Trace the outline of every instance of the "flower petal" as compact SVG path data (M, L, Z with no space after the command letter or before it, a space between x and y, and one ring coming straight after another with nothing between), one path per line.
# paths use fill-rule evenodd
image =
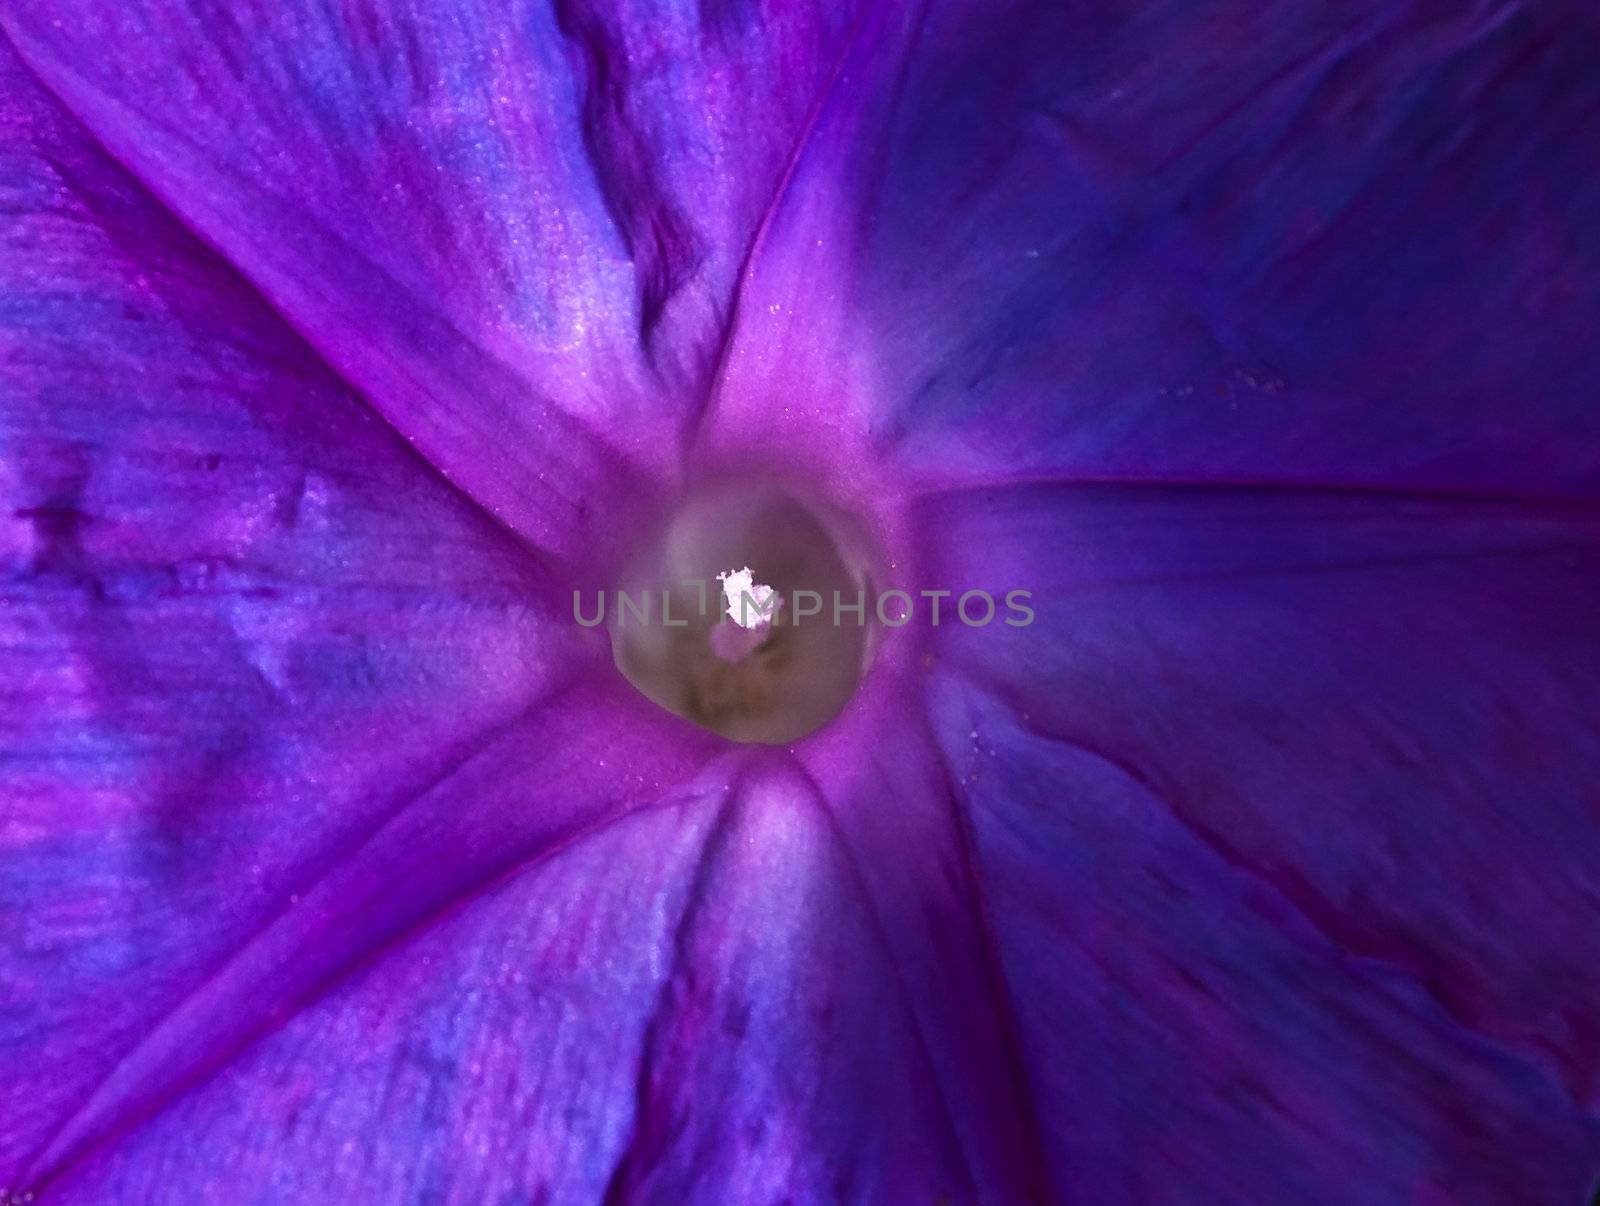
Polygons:
M1573 1110L1556 1083L1532 1062L1506 1055L1452 1018L1415 978L1328 935L1270 877L1243 872L1151 788L1099 754L1028 730L997 699L936 671L933 688L944 747L969 803L977 852L1059 1197L1109 1204L1148 1202L1579 1202L1600 1168L1600 1130Z
M1592 618L1600 576L1600 515L1591 504L1513 505L1352 493L1041 487L978 496L969 490L931 505L925 518L940 542L936 576L956 589L1033 590L1034 623L1019 627L942 624L929 649L937 665L994 691L1033 736L1021 754L1056 742L1066 777L1095 759L1128 781L1120 795L1157 801L1242 879L1260 882L1351 958L1400 978L1436 999L1441 1015L1543 1069L1586 1111L1600 1105L1600 807L1600 637ZM973 726L948 719L942 733L948 749Z
M219 12L199 0L112 0L64 9L52 0L27 0L0 20L39 73L122 161L259 286L318 350L442 471L520 532L554 552L593 561L612 550L631 498L648 491L640 467L674 473L678 426L696 410L719 350L735 277L850 20L849 5L646 5L629 0L560 0L559 4L287 3Z
M906 997L970 1183L962 1201L1042 1201L1048 1197L1038 1127L1014 1030L1011 1002L1000 977L977 879L968 827L919 704L919 685L891 655L884 656L844 715L794 750L831 818L882 937L882 954Z
M57 1184L63 1197L83 1201L238 1198L242 1190L260 1201L600 1200L629 1135L641 1038L672 960L673 935L713 809L695 798L634 815L543 865L490 885L455 910L384 949L381 957L329 985L283 1025L174 1100L131 1136L84 1159Z
M701 795L726 779L708 767L708 787L690 781L708 762L713 740L654 708L613 675L558 695L502 729L324 868L168 1010L116 1065L31 1162L26 1181L34 1185L66 1175L129 1124L157 1111L178 1092L227 1064L249 1041L296 1011L360 961L440 916L517 866L534 865L633 810L683 791Z
M173 1101L134 1136L85 1158L57 1185L84 1200L224 1196L248 1184L273 1201L313 1196L355 1201L449 1197L475 1200L916 1201L974 1197L907 1011L905 989L892 981L851 871L810 789L792 773L766 767L732 790L707 784L630 814L480 893L310 1000L301 1013Z
M951 1111L933 1052L919 1034L916 1003L889 961L877 920L826 811L805 779L783 765L764 764L748 771L702 858L693 902L678 931L674 975L664 990L644 1047L634 1136L612 1183L620 1201L917 1201L974 1196Z
M844 452L935 486L1031 479L1350 483L1592 496L1600 486L1600 456L1588 403L1600 364L1591 334L1600 323L1600 148L1600 79L1591 69L1600 33L1582 5L1258 5L1245 0L1084 5L1014 0L1004 3L932 3L927 20L865 38L756 256L709 441L749 445L771 430L778 396L787 439L812 441L824 466Z
M601 649L551 641L547 589L517 544L436 476L339 384L244 284L149 200L38 88L2 42L0 49L0 457L0 753L6 780L0 824L0 1084L0 1186L12 1179L154 1024L317 874L403 802Z

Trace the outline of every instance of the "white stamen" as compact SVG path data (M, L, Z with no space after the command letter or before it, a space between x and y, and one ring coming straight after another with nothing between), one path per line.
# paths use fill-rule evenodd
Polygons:
M727 602L726 613L734 622L745 628L753 630L770 625L776 610L775 590L769 586L753 583L753 571L747 566L741 569L719 573L716 578L723 583L723 593Z

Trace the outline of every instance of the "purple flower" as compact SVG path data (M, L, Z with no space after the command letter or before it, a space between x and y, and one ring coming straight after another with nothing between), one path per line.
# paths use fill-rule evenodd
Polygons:
M0 1199L120 1202L1578 1203L1600 1170L1600 73L1600 27L1585 4L1060 0L664 0L9 0L0 23ZM788 665L851 667L837 717L799 740L739 744L656 705L618 672L605 630L572 622L572 592L614 589L701 505L706 559L740 511L708 484L731 478L805 503L758 534L776 560L814 537L847 580L908 591L1031 591L1034 623L872 625L868 658L843 646Z

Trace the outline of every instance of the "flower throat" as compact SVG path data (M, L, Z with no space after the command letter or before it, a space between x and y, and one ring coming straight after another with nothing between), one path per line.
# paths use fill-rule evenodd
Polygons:
M786 744L817 730L840 713L857 689L872 643L871 617L854 612L850 623L833 623L825 608L807 609L806 600L860 597L869 585L863 558L851 560L820 515L788 493L762 484L704 490L688 499L635 558L614 595L608 623L616 665L635 687L659 705L733 741Z

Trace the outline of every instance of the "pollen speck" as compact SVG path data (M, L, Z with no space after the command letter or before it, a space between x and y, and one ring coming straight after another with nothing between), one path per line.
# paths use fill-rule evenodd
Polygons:
M753 630L766 626L772 619L775 591L771 586L754 583L752 570L747 566L738 570L731 570L717 575L717 579L722 582L727 616L742 627Z

